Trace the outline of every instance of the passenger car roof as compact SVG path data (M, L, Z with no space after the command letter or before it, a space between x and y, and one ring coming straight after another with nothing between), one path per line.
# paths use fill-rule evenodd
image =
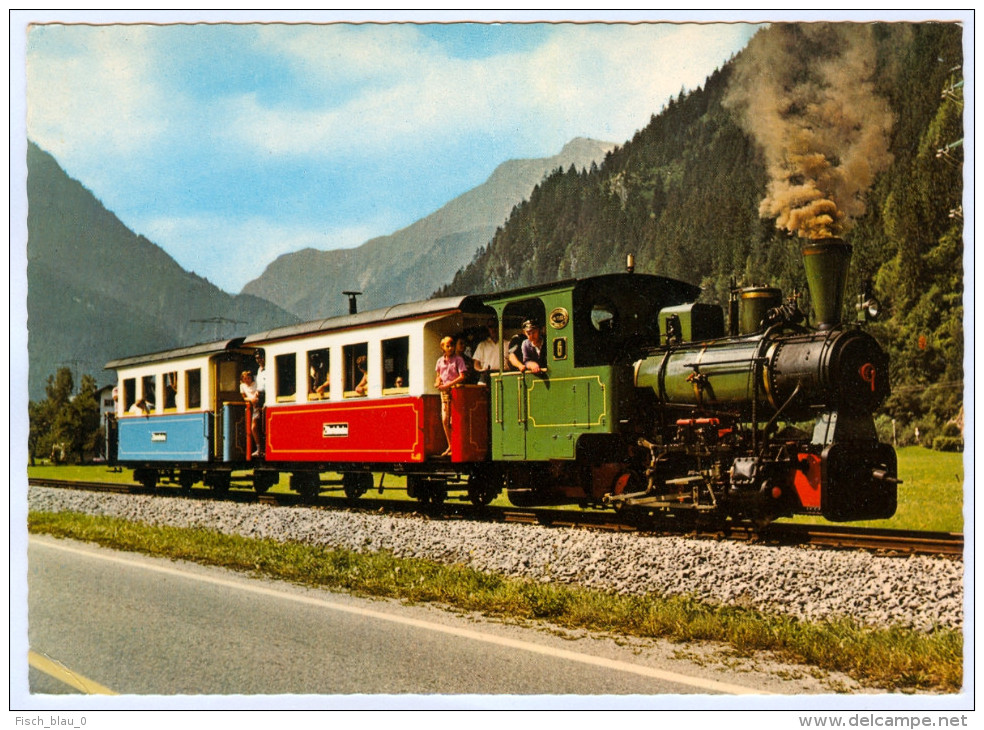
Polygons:
M236 348L242 345L244 338L234 338L232 339L200 344L112 360L105 365L105 369L118 369L136 365L180 359L197 356L207 356Z
M256 345L260 343L317 333L364 327L386 322L430 316L446 312L460 311L477 313L485 311L481 296L468 295L467 296L445 297L395 305L374 310L316 320L304 323L277 328L247 336L243 343L247 345Z

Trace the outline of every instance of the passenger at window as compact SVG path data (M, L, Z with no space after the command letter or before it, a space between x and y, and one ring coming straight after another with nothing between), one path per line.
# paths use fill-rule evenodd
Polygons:
M311 360L310 374L310 391L320 396L330 391L330 374L320 356L314 355Z
M473 360L471 356L471 348L466 334L462 333L455 337L455 354L465 362L466 368L466 372L465 383L470 383L474 381L475 374L473 367Z
M176 408L177 388L175 375L166 375L164 379L164 388L165 394L164 409L172 409Z
M478 382L487 386L490 382L491 371L499 371L501 367L501 349L499 343L499 336L497 323L495 319L491 319L485 324L488 335L477 347L474 354L473 366L478 375Z
M436 372L435 387L440 391L442 400L442 422L448 446L441 456L449 456L451 452L451 433L452 429L450 404L451 398L451 389L463 383L467 372L465 361L455 353L455 338L448 336L441 340L442 355L437 361L435 368Z
M547 358L542 329L538 323L532 320L527 320L524 324L523 329L527 338L523 343L521 348L522 356L522 362L528 372L537 373L547 368Z
M361 379L355 388L356 393L363 396L367 394L368 387L367 368L367 360L366 356L359 356L356 361L356 367L361 373Z
M255 448L251 456L257 458L263 455L260 425L262 410L257 383L250 371L246 370L241 372L240 392L244 399L251 407L251 434Z
M149 415L150 411L150 406L145 399L141 398L134 403L127 412L132 415Z

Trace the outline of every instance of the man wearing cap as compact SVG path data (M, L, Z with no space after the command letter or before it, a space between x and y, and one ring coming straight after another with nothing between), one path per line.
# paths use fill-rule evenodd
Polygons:
M543 332L538 322L531 320L527 320L522 327L527 338L521 345L522 362L526 370L533 373L537 373L547 368L547 358L543 336Z

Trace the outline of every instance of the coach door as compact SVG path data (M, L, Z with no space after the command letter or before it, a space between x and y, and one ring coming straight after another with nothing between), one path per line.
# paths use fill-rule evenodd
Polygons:
M493 451L499 458L522 460L526 458L527 417L526 376L518 371L507 371L492 378L493 398Z
M247 446L248 423L246 419L246 404L239 390L240 376L241 370L255 368L255 364L242 353L225 353L211 361L213 390L213 398L212 411L215 419L214 428L213 455L216 460L224 462L244 461L248 453Z

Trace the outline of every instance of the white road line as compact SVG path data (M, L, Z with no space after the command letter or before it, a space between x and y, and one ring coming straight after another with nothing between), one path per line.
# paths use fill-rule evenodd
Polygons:
M446 634L612 670L634 674L701 689L728 694L750 694L767 695L772 693L739 685L711 680L625 662L493 635L474 630L451 627L422 620L399 616L364 608L351 607L318 597L297 595L267 587L219 577L191 573L177 568L153 564L116 555L108 555L67 545L37 540L32 536L28 539L37 546L59 550L105 561L196 581L337 611Z

